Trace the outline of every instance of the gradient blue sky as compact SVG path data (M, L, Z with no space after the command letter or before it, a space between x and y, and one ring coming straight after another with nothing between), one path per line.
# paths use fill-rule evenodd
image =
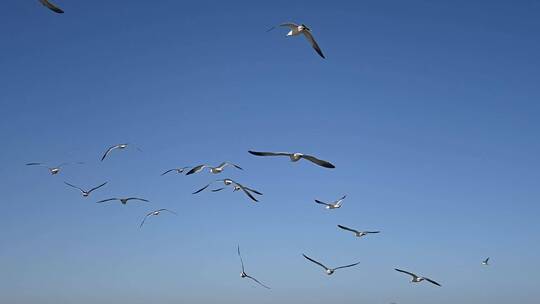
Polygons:
M262 1L54 1L67 12L57 16L33 0L5 3L0 15L0 88L2 148L0 152L3 218L0 224L0 303L329 303L538 303L540 181L540 103L540 1ZM264 193L260 204L253 204L240 193L190 193L217 176L158 176L165 169L204 162L218 163L226 159L240 164L246 171L229 170L219 177L231 177ZM246 153L249 149L302 151L332 161L338 168L329 171L306 162L292 164L285 159L257 158ZM285 39L286 29L264 32L270 26L289 20L309 25L328 59L320 59L302 37ZM360 261L360 266L328 276L301 257L303 252L333 266ZM86 165L66 167L59 176L50 176L44 169L23 166L34 161L52 162L85 161ZM235 245L241 244L248 272L274 288L270 292L241 279ZM428 284L411 285L394 267L409 269L442 282L442 289ZM98 161L106 146L131 141L144 151L125 150L102 163ZM149 198L152 204L94 204L97 199L123 195ZM162 206L177 211L179 215L153 218L141 231L137 226L146 212ZM90 187L107 180L110 184L86 200L62 181ZM383 233L360 240L336 228L336 223ZM348 193L343 209L330 212L313 203L313 199L331 200ZM479 265L487 255L493 259L490 268Z

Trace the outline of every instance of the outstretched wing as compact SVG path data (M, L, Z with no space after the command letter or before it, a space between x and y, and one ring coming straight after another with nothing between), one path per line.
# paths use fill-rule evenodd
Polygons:
M313 36L309 30L307 30L301 31L310 43L313 48L321 57L325 59L325 57L320 48L315 40Z
M395 268L396 271L404 273L409 275L413 277L413 278L417 278L418 276L416 274L403 270L397 269Z
M251 188L245 187L245 189L249 191L259 195L263 195L262 193L258 191Z
M151 212L147 214L144 218L140 224L139 229L140 227L141 229L144 224L147 218L153 214L153 212Z
M200 172L203 168L207 166L208 165L202 164L204 165L199 165L194 167L189 171L185 174L188 175L189 175Z
M359 233L360 232L354 229L352 229L342 225L336 225L340 228L344 230L350 231L355 233Z
M357 262L357 263L352 264L338 267L333 270L336 270L346 268L355 266L359 264L361 262Z
M83 190L83 189L79 187L66 182L64 182L65 184L73 188L75 188L81 191L81 192L85 192L85 190Z
M263 287L267 289L271 289L271 288L265 285L253 277L248 275L246 275L246 277L251 279Z
M209 184L207 184L207 185L196 191L191 194L196 194L201 192L202 191L206 189L211 185Z
M299 25L291 22L292 23L283 23L278 26L286 27L289 27L291 29L298 28Z
M315 199L314 201L318 204L329 206L332 204L325 203L319 200Z
M172 214L177 215L177 213L168 209L163 208L156 211L160 212L165 211L166 211Z
M88 193L89 193L102 187L106 185L108 182L105 182L100 185L93 188L88 191Z
M372 234L376 234L381 232L379 231L365 231L365 233Z
M304 257L310 261L320 266L326 270L328 270L330 269L326 267L326 266L319 262L311 258L304 254L303 255Z
M250 154L258 156L290 156L291 154L292 153L284 152L265 152L251 151L252 150L248 151Z
M335 166L329 162L327 161L322 160L310 155L305 155L304 153L301 157L314 163L320 166L327 168L335 168Z
M119 145L115 145L110 147L105 151L105 152L102 157L101 160L102 161L106 158L111 151L119 147L117 146Z
M442 286L440 284L435 281L428 278L424 277L425 280L429 282L438 286Z
M109 198L111 199L107 199L96 202L97 203L102 203L115 200L120 200L117 198Z
M242 257L240 252L240 248L238 244L237 248L237 252L241 262L242 272L244 272L244 265Z
M64 13L64 11L58 7L54 5L50 2L46 0L39 0L44 6L48 8L52 11L56 13L60 14Z
M148 200L141 198L134 197L130 197L125 200L127 201L132 200L136 200L145 202L149 202Z
M177 170L175 169L170 169L166 171L161 174L161 176L165 175L171 172Z

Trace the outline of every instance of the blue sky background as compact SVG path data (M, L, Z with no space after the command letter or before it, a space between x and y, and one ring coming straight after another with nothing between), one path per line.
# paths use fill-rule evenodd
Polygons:
M537 285L540 268L539 218L540 92L540 1L179 1L54 1L67 12L58 16L31 0L6 2L0 16L0 101L1 105L0 136L2 140L0 178L4 215L0 225L0 303L325 303L537 303L540 295ZM215 178L230 177L265 193L259 204L252 204L242 193L190 193ZM291 163L284 159L257 158L246 153L248 149L297 151L314 154L337 165L333 171L304 162ZM226 159L245 167L245 171L229 170L217 177L204 172L194 176L158 176L165 169L208 162L216 165ZM289 20L309 25L328 59L320 59L302 37L286 38L286 28L265 33L270 26ZM333 266L360 261L360 265L329 277L301 257L302 252ZM24 167L25 162L85 161L86 165L70 166L57 176L50 176L44 168ZM270 292L240 278L236 245L240 243L248 272L274 288ZM410 285L407 277L392 270L396 267L410 270L440 281L442 288L428 284ZM94 204L101 198L134 195L152 200L152 204ZM103 163L98 161L107 146L122 142L135 143L143 152L131 149L115 153ZM180 215L151 218L142 230L137 227L144 214L161 206L177 211ZM62 181L90 187L109 180L108 185L84 199ZM383 232L360 240L336 228L336 224ZM313 203L313 199L332 200L348 193L343 208L330 212ZM488 255L493 259L490 268L479 264Z

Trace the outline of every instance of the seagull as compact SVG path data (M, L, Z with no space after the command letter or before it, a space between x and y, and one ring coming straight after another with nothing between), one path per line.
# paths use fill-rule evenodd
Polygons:
M129 144L127 143L121 143L123 144L119 144L109 147L104 154L101 159L102 162L113 150L117 149L122 150L127 148ZM138 147L137 150L141 151Z
M223 182L225 186L228 186L233 185L233 191L236 191L241 190L251 199L256 202L258 202L258 200L250 193L252 192L259 195L263 195L260 192L245 186L230 179L227 178L225 179L216 180L208 184L202 188L192 193L192 194L196 194L204 190L209 187L212 183L217 182ZM224 189L226 187L224 187L212 190L214 192L220 191Z
M248 278L254 281L263 287L268 289L272 289L271 288L265 285L253 277L246 274L245 270L244 269L244 265L242 257L240 251L240 249L239 244L237 248L238 255L240 259L241 263L242 271L240 275L243 278Z
M413 277L412 278L411 283L418 283L424 280L425 280L429 282L438 286L442 286L440 284L426 277L422 277L410 272L398 269L395 269L396 271L404 273L409 275Z
M134 197L131 197L127 198L113 198L102 200L95 203L102 203L116 200L120 201L123 205L125 205L131 200L135 200L145 202L149 202L148 200L140 198Z
M140 229L143 226L147 218L151 216L158 216L162 211L166 211L175 215L177 215L177 213L167 209L162 208L162 209L155 210L147 214L144 218L139 227Z
M235 164L228 162L222 162L219 166L215 167L213 167L209 165L204 164L196 166L186 173L186 175L190 175L202 171L205 167L210 168L209 172L214 173L212 174L217 174L222 172L226 166L232 166L238 169L243 170L242 168Z
M332 203L325 203L319 200L315 199L315 202L318 204L325 205L327 210L328 208L329 210L333 209L336 209L341 207L343 201L346 197L346 195L344 195L338 200Z
M488 263L490 258L489 257L487 258L483 261L482 260L482 265L487 266L490 264Z
M303 158L304 159L308 160L320 166L327 168L335 168L335 166L327 161L321 160L313 156L308 155L300 153L278 152L266 152L248 151L250 154L258 156L288 156L292 162L296 162Z
M63 163L55 167L48 167L46 164L42 163L37 163L33 162L35 163L28 163L25 165L30 166L39 166L46 167L52 175L55 175L59 173L62 167L67 165L74 164L83 164L83 162L69 163Z
M58 7L54 5L50 2L46 0L38 0L42 3L41 4L48 8L54 12L59 14L63 14L64 12L63 10Z
M96 190L106 185L108 183L106 182L102 183L102 184L91 189L87 191L79 187L66 182L64 182L65 184L69 186L77 189L80 190L83 197L88 197L92 191Z
M342 266L335 268L329 268L324 265L321 263L311 258L304 254L302 255L308 260L324 268L327 275L332 275L335 271L339 269L346 268L358 265L360 263L358 262L353 264Z
M325 59L325 57L317 43L314 38L311 32L311 29L309 28L304 24L299 25L294 23L284 23L279 25L282 27L286 27L290 28L290 30L286 37L293 36L303 34L307 40L308 40L315 51L324 59ZM275 28L275 27L270 28L267 32Z
M347 227L342 225L336 225L340 228L344 230L346 230L354 233L356 237L362 237L368 234L371 234L380 233L380 231L360 231L353 229Z
M162 173L161 176L162 176L174 171L179 174L183 173L185 170L189 168L190 167L183 167L179 168L176 168L170 169Z

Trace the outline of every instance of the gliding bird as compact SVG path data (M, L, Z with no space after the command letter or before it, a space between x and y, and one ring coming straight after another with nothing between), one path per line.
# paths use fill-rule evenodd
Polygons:
M339 269L346 268L358 265L359 263L359 262L352 264L338 267L334 268L329 268L324 265L321 263L311 258L304 254L302 255L308 260L324 268L327 275L332 275L335 271Z
M380 233L380 231L360 231L353 229L347 227L342 225L336 225L340 228L344 230L349 231L354 233L356 237L362 237L368 234L373 234Z
M162 173L161 176L162 176L174 171L179 174L183 173L185 170L189 168L190 167L183 167L179 168L176 168L170 169Z
M66 182L64 182L65 184L69 186L77 189L80 190L81 193L83 197L87 197L91 194L90 193L106 185L107 183L108 182L102 183L102 184L91 189L87 191L79 187Z
M192 193L192 194L196 194L204 190L209 187L209 186L215 182L223 182L225 186L229 186L231 185L234 187L233 190L234 191L242 190L249 198L256 202L258 202L258 200L250 193L252 192L259 195L263 195L260 192L245 186L230 179L219 179L221 180L216 180L210 183L198 190ZM224 189L226 187L224 187L212 190L214 192L220 191Z
M177 215L177 213L167 209L162 208L162 209L155 210L147 214L144 218L139 227L140 229L143 226L147 218L153 216L158 216L162 211L166 211L175 215Z
M435 285L440 286L441 286L440 284L435 281L430 279L426 277L419 276L413 273L406 271L398 269L395 269L396 271L404 273L409 275L412 277L411 282L412 283L418 283L425 280Z
M285 156L289 157L292 162L296 162L300 160L301 159L305 159L325 168L335 168L335 166L329 162L322 160L310 155L300 153L278 152L264 152L252 151L248 151L250 154L258 156Z
M127 148L129 144L127 143L124 143L120 144L114 145L108 148L102 157L101 160L102 162L113 150L117 149L122 150ZM138 147L137 150L141 151Z
M290 28L290 30L287 35L287 37L303 34L305 37L310 43L312 47L321 57L325 59L325 57L323 53L314 38L311 32L310 28L309 28L304 24L299 25L294 23L284 23L279 25L282 27L286 27ZM271 28L269 31L274 28Z
M315 199L315 201L318 205L319 204L327 206L325 208L330 210L333 209L337 209L341 207L343 201L346 197L346 195L345 195L336 201L332 203L326 203L319 200Z
M39 0L41 4L48 8L52 11L59 14L63 14L64 12L64 11L47 0Z
M186 173L186 175L190 175L201 171L205 168L210 168L209 172L215 174L217 174L223 172L224 168L229 165L241 170L243 170L242 168L235 164L228 162L222 162L219 166L215 167L213 167L209 165L204 164L193 167L190 171Z
M243 278L248 278L254 281L260 285L265 288L269 289L271 288L263 284L259 281L253 277L246 274L242 257L240 251L240 249L239 244L237 248L238 255L240 259L241 263L242 271L240 275Z
M42 163L28 163L25 165L30 166L37 166L46 167L52 175L54 175L58 174L63 166L73 164L84 164L81 162L78 162L74 163L63 163L55 167L48 167L46 164Z
M489 257L487 258L483 261L482 260L482 265L487 266L489 265L489 260L490 258Z
M127 198L113 198L102 200L95 203L102 203L116 200L121 202L124 206L125 205L131 200L135 200L145 202L149 202L148 200L140 198L134 197L131 197Z

